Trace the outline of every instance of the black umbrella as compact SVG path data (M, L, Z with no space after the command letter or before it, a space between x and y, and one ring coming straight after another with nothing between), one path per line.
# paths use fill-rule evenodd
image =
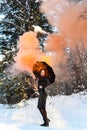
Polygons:
M38 61L34 64L33 68L33 72L36 78L40 78L40 73L42 69L45 69L46 71L46 76L48 79L51 85L55 80L55 75L53 70L51 66L49 66L46 62Z

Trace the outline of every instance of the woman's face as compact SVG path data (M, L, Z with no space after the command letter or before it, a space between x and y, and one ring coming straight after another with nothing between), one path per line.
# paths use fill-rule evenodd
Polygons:
M45 70L41 70L41 73L40 74L42 77L45 76Z

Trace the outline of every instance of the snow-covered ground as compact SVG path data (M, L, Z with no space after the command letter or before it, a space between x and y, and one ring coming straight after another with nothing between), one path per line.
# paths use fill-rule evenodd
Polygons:
M27 102L22 102L13 106L3 105L1 103L0 108L0 130L37 130L87 130L87 94L81 93L79 94L74 94L70 96L62 96L48 97L47 102L47 110L49 119L51 120L50 125L49 127L43 127L39 126L43 121L41 116L37 108L37 98L28 100Z

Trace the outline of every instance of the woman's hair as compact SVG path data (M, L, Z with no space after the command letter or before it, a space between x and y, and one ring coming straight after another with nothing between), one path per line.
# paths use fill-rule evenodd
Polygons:
M48 71L46 69L41 69L40 72L40 74L42 70L46 71L45 72L45 76L47 77L48 75Z

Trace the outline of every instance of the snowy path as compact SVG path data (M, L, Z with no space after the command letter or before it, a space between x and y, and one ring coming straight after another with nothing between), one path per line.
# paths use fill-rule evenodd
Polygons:
M41 116L37 108L37 97L36 99L32 99L28 101L27 100L27 105L24 107L18 108L16 105L16 108L11 109L6 105L0 105L0 130L6 129L7 130L87 130L87 95L79 94L75 95L69 96L64 96L48 97L47 102L47 110L49 119L51 120L50 125L49 127L43 127L39 126L43 121Z

